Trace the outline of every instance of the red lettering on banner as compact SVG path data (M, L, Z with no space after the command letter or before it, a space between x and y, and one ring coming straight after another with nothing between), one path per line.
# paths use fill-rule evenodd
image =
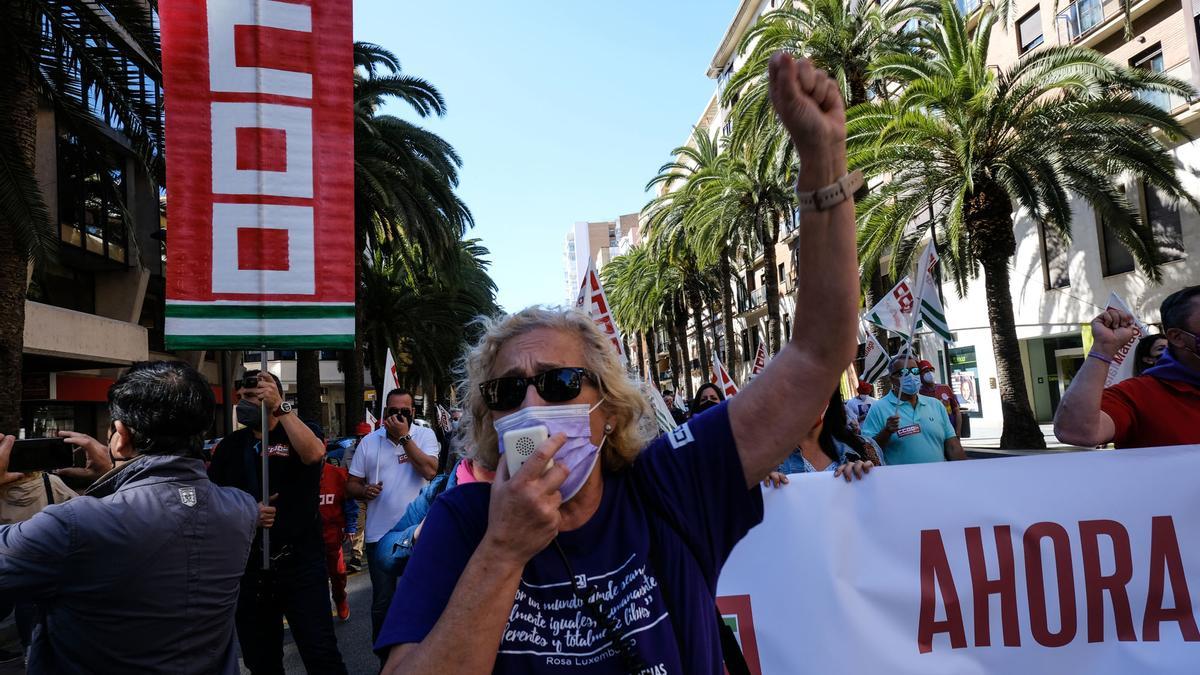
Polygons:
M286 133L281 129L253 127L235 128L236 148L236 166L238 170L272 171L283 172L287 170L286 153Z
M1104 592L1108 593L1112 602L1117 639L1121 641L1137 641L1126 587L1132 578L1133 568L1129 535L1125 527L1116 521L1108 520L1089 520L1079 522L1087 613L1088 643L1104 642ZM1102 534L1110 539L1115 569L1110 575L1102 575L1099 547L1099 538Z
M1200 641L1200 631L1197 627L1174 524L1171 516L1157 516L1152 518L1149 585L1143 624L1143 641L1159 641L1160 623L1167 621L1178 622L1184 640L1189 642ZM1169 577L1174 608L1163 608L1165 577Z
M1075 588L1075 566L1068 529L1055 522L1039 522L1027 527L1022 538L1028 618L1033 637L1040 646L1055 648L1066 646L1078 637L1078 600ZM1112 604L1117 641L1137 641L1127 587L1135 573L1130 534L1122 523L1099 519L1078 521L1088 643L1105 642L1105 593ZM1141 641L1159 642L1161 623L1177 623L1184 642L1200 642L1200 627L1197 622L1177 533L1172 516L1155 516L1151 522L1147 594ZM971 575L975 647L992 647L990 624L990 596L999 595L1004 646L1020 646L1019 611L1011 526L1002 525L993 527L998 573L994 579L988 575L981 527L965 527L966 556ZM918 621L918 651L923 654L932 651L933 635L947 632L952 649L966 648L963 613L940 529L920 532L920 605ZM1056 590L1058 629L1051 632L1046 583L1047 570L1043 558L1043 545L1048 539ZM1100 539L1106 537L1112 552L1112 572L1104 574ZM946 614L945 620L935 620L939 595ZM1172 599L1170 607L1163 607L1168 583Z
M238 268L244 270L289 270L288 250L288 231L283 229L240 228L237 232L238 246Z
M1040 522L1029 527L1023 536L1026 579L1029 605L1031 631L1036 642L1047 647L1060 647L1068 643L1075 637L1077 626L1076 603L1069 537L1065 529L1061 525L1051 522ZM1056 634L1049 630L1041 542L1045 538L1051 541L1055 564L1060 624L1059 630Z
M965 534L973 590L975 646L991 646L989 597L994 594L999 594L1003 640L1004 646L1020 646L1020 633L1017 612L1017 599L1014 557L1010 526L994 527L994 535L999 575L995 580L988 577L985 557L982 544L981 527L967 528Z
M951 570L939 530L922 530L920 537L920 580L921 597L918 630L918 646L921 653L932 651L932 635L944 632L949 634L952 649L967 647L962 613ZM940 594L946 615L946 620L936 621L936 603L935 591Z

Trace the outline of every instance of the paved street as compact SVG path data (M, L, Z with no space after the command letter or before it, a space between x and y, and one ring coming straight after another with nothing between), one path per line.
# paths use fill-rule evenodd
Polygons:
M343 658L351 675L375 675L379 670L378 661L370 649L370 610L371 592L369 576L365 570L350 577L347 588L351 607L351 620L345 623L335 623L335 629ZM291 638L290 632L285 632L284 663L286 672L300 674L305 672L296 647ZM0 665L0 675L23 675L25 671L20 663ZM0 645L13 650L20 649L18 644ZM5 632L5 636L14 635L11 630ZM243 668L241 673L250 673Z

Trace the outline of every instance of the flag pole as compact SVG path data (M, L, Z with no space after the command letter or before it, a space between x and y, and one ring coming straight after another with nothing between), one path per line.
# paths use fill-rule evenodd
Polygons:
M268 438L269 426L268 422L270 412L267 408L265 400L260 400L261 416L261 438L260 447L261 469L261 485L262 503L269 506L269 468L268 464L269 448ZM264 571L270 568L269 528L262 528L262 567ZM264 345L261 350L260 375L267 372L268 364L266 346ZM280 391L281 398L284 392Z

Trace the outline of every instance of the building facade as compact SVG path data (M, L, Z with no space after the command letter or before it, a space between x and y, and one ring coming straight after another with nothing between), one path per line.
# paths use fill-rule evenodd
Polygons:
M573 306L589 264L594 264L597 271L630 246L640 235L639 215L635 213L622 215L612 220L591 222L583 221L576 222L567 232L564 238L564 305Z
M1154 284L1134 264L1132 256L1083 200L1076 201L1071 242L1066 242L1021 212L1014 221L1017 249L1012 265L1011 291L1030 401L1038 421L1051 422L1059 400L1082 361L1085 326L1105 305L1111 292L1120 296L1144 323L1155 324L1161 299L1182 286L1200 282L1200 216L1188 207L1176 208L1136 181L1123 186L1152 225L1169 260L1162 267L1162 283ZM1200 89L1200 55L1197 50L1198 3L1193 0L1140 0L1129 3L1133 35L1125 35L1121 3L1116 0L1081 0L1068 4L1034 0L1017 0L1013 27L996 26L988 58L996 68L1009 66L1026 53L1057 44L1073 44L1095 49L1121 65L1168 73ZM919 342L924 356L937 365L940 379L953 385L964 400L976 436L998 435L1002 424L996 366L981 279L960 299L949 282L943 288L947 320L956 340L945 346L925 335ZM749 266L735 263L735 354L723 348L719 313L709 312L703 336L696 336L689 323L690 376L696 385L710 376L700 372L696 349L718 349L737 383L745 382L758 344L766 336L765 273L761 255ZM694 126L713 135L728 134L733 126L729 109L719 103L726 83L743 61L736 48L758 17L782 4L779 0L742 0L705 71L715 82L715 92ZM782 336L788 338L795 307L795 260L786 231L776 247L781 296ZM1146 98L1172 112L1194 138L1200 135L1200 102L1157 94ZM1173 151L1182 178L1195 195L1200 195L1200 140L1178 144ZM969 15L980 8L980 0L958 0L960 9ZM666 352L659 354L660 372L668 379ZM886 289L895 281L883 277L876 282ZM665 335L660 335L658 345L666 345Z

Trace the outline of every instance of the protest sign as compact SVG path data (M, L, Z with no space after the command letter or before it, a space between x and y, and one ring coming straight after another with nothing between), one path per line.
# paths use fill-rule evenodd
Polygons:
M599 329L609 337L622 363L626 363L626 357L619 332L613 320L609 303L593 263L590 261L576 299L575 308L589 315L596 324Z
M797 475L783 488L765 491L765 520L736 547L718 582L718 602L727 621L738 624L742 646L752 644L758 673L1018 674L1081 673L1104 675L1195 673L1200 654L1194 591L1200 583L1200 501L1193 478L1200 469L1200 445L1164 448L1085 452L976 461L882 467L852 485L827 473Z

